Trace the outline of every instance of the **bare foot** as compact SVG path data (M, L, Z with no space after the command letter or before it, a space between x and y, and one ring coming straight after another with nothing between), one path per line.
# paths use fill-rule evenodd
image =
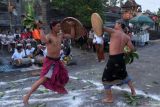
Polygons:
M113 98L104 98L106 99L102 99L102 103L113 103Z
M29 104L28 101L29 99L26 95L25 97L24 95L23 100L24 105L28 105Z

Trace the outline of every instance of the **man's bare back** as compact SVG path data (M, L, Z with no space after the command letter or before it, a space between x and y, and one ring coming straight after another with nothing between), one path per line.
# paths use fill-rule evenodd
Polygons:
M109 54L111 55L115 55L119 54L124 53L124 47L127 46L128 46L131 51L135 50L134 49L134 47L129 36L125 34L122 28L121 29L121 24L117 23L116 22L114 29L110 28L107 28L107 27L103 29L104 31L109 33L111 35L110 38L110 39Z
M110 55L114 55L124 53L124 48L127 44L129 40L129 37L123 32L119 30L115 30L114 33L111 34L110 41L109 53Z

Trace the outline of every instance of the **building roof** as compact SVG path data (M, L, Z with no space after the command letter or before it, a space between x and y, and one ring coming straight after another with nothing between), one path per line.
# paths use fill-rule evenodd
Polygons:
M121 8L117 6L109 6L105 8L105 12L109 12L116 13L120 14L121 12Z
M127 8L136 7L140 7L142 6L138 4L134 1L136 0L127 0L122 6L122 8Z

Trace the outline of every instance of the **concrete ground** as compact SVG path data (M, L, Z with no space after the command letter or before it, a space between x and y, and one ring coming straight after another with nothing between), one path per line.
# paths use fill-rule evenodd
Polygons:
M139 98L136 102L136 104L129 104L126 102L130 101L125 96L126 92L128 95L130 91L127 86L115 86L111 89L113 89L114 103L110 104L105 104L100 101L104 96L103 87L101 83L101 77L106 63L107 63L108 55L106 52L106 62L102 63L98 63L96 59L96 54L92 52L88 52L77 49L72 49L73 54L73 58L77 61L77 65L67 66L68 70L69 70L70 80L66 87L69 93L65 95L60 95L49 90L47 90L42 86L31 96L28 107L131 107L129 106L136 107L160 107L160 80L159 78L160 74L159 69L160 71L160 54L159 56L160 50L160 41L152 41L146 46L142 47L138 47L138 52L140 57L139 60L135 60L131 65L127 65L127 70L129 74L133 79L137 94ZM30 88L33 82L37 80L39 76L38 74L41 70L32 68L34 69L27 70L22 68L20 71L14 70L16 71L8 72L4 73L4 72L0 73L0 107L22 107L24 106L22 102L22 97Z

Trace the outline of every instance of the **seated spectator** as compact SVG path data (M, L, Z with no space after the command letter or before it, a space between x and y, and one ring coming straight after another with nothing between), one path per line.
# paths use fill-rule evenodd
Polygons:
M30 58L34 57L33 56L33 53L35 49L35 48L32 47L30 43L27 43L26 48L26 56Z
M26 34L26 32L23 32L19 35L21 35L21 39L27 39Z
M36 48L38 44L36 40L32 39L30 39L31 46L35 48Z
M19 32L19 30L16 30L14 34L14 38L16 42L17 40L17 42L21 40L21 36Z
M31 63L35 61L30 58L26 58L25 52L23 48L22 44L18 44L16 49L15 50L14 54L12 56L12 62L11 63L15 66L20 67L21 66L26 67L27 65L27 67L32 65L33 64Z
M31 39L32 37L32 33L28 30L30 29L25 29L27 30L23 30L25 31L21 33L21 39Z
M33 53L33 57L39 56L43 56L43 51L40 49L42 49L42 45L40 44L38 45L37 46L34 51Z
M19 43L18 45L15 52L13 54L11 58L12 58L12 63L13 65L17 65L17 66L21 65L22 61L22 60L25 56L25 54L23 52L22 47Z
M47 51L46 47L40 44L39 44L36 49L35 49L33 53L35 61L35 63L41 66L43 64L43 60L46 55L47 55Z
M16 47L20 47L25 58L26 54L25 56L25 51L23 45L24 44L19 43L19 45L18 43ZM18 52L17 48L15 48L14 52Z

